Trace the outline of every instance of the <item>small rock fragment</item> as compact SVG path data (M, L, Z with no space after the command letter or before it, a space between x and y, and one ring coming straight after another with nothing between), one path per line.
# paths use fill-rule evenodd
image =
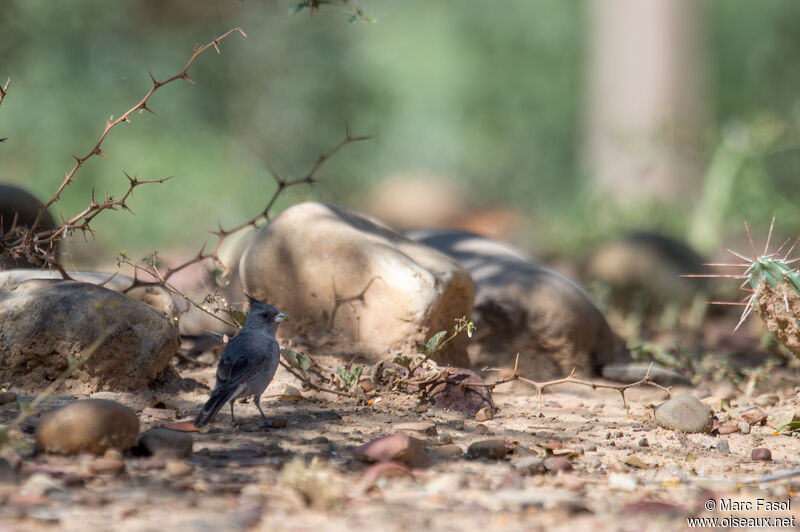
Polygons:
M682 432L693 433L710 431L712 426L712 412L707 406L691 395L681 394L661 404L656 408L654 417L657 424L663 427Z
M638 446L641 447L648 447L649 445L649 443L647 439L645 438L641 438L638 443Z
M357 458L372 462L396 461L414 467L424 468L430 465L431 461L422 445L422 441L402 433L397 433L375 439L354 449L352 454Z
M186 458L192 453L193 439L191 433L176 431L160 427L149 430L141 434L138 439L138 445L144 448L150 455L175 458Z
M543 464L545 468L551 473L566 472L572 470L572 465L569 461L565 456L552 456L544 459Z
M484 435L488 435L492 434L492 431L486 425L480 424L475 427L474 432L475 434Z
M297 402L305 400L300 392L294 386L286 385L283 390L280 397L280 400L288 402Z
M751 452L751 459L755 461L772 461L772 456L770 450L766 448L753 448Z
M477 412L474 419L478 422L482 422L494 419L493 412L492 408L488 407L484 407Z
M43 418L36 430L36 443L38 448L47 452L63 454L76 454L80 452L87 452L100 455L110 448L125 451L134 444L138 435L139 421L135 412L128 407L112 401L100 399L87 399L77 401L47 413Z
M474 459L483 458L495 460L504 459L508 451L504 439L498 439L491 439L475 442L470 445L467 451L467 458Z
M767 413L757 407L744 413L740 415L739 419L752 425L759 424L763 424L767 419Z
M720 454L724 455L728 455L730 454L730 450L728 442L726 439L720 439L717 443L717 450Z
M273 417L270 423L270 427L276 429L286 428L288 425L288 418L284 417Z
M739 431L743 434L749 434L751 430L751 425L748 423L742 421L738 423L738 425Z
M743 423L736 420L730 420L720 425L718 431L720 435L724 435L731 434L735 433L739 431L740 424Z

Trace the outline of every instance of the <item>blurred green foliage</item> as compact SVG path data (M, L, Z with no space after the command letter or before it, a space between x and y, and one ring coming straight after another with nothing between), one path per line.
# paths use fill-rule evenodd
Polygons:
M55 211L69 215L85 207L92 187L118 194L125 190L124 171L149 179L175 175L168 183L138 188L130 207L138 214L104 213L96 223L98 247L107 250L109 262L118 250L197 249L219 222L228 227L251 217L262 208L273 187L263 160L287 177L303 175L319 154L341 141L348 121L354 133L375 136L373 141L349 146L320 173L324 181L314 188L287 192L279 207L310 198L355 205L367 188L389 173L427 169L455 177L481 202L513 205L531 217L533 244L574 255L598 239L628 227L659 226L677 235L687 230L687 205L655 212L650 207L610 213L588 187L589 179L580 169L586 36L585 1L509 0L500 4L475 0L447 1L361 2L377 22L348 24L349 13L324 7L314 19L305 10L289 15L290 0L71 1L5 0L0 21L0 77L12 76L11 92L0 108L0 137L10 137L0 145L0 179L25 186L42 198L50 197L72 164L71 154L85 154L93 147L106 119L132 107L150 87L149 69L158 80L179 72L196 43L203 44L232 27L242 26L249 39L233 36L221 44L219 58L213 51L202 56L189 72L196 86L178 82L157 92L151 102L156 115L142 114L112 132L103 148L110 160L91 158ZM800 159L794 136L800 114L800 64L795 59L800 51L800 4L789 0L755 3L742 0L715 0L705 4L713 126L700 149L710 157L731 127L752 131L767 118L781 127L767 150L754 150L734 180L732 200L723 205L725 220L751 219L758 229L777 210L779 225L795 233L800 225L795 169Z

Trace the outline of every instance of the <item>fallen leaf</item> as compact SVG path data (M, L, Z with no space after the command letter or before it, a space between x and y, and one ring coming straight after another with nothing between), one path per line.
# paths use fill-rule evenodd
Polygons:
M187 432L198 432L200 429L191 422L187 421L176 422L168 423L161 425L164 428L176 431Z

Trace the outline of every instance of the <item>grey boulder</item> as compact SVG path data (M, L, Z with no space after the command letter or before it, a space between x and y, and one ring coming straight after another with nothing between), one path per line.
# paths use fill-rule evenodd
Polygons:
M475 366L513 365L516 353L520 354L519 363L520 371L526 377L536 379L564 377L573 369L584 375L597 373L602 366L624 356L624 347L611 330L605 318L586 293L575 283L563 275L529 261L521 252L506 244L466 232L447 230L419 230L406 233L409 238L438 250L454 259L471 274L476 286L476 300L473 315L477 328L469 353Z
M77 369L65 383L66 389L75 392L89 393L102 390L120 391L141 389L157 378L167 367L179 346L177 323L157 310L117 292L87 283L61 280L32 280L0 289L0 379L19 388L38 391L68 370L70 357L83 357L92 344L105 337L96 350Z

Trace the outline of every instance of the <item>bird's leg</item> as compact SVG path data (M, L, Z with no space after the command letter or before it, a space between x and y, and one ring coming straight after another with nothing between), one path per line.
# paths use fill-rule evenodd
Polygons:
M267 422L267 418L263 412L263 411L260 406L260 397L256 396L254 396L253 401L263 418L265 423Z
M231 414L231 418L232 428L236 427L235 426L234 409L234 400L231 400L230 403Z

